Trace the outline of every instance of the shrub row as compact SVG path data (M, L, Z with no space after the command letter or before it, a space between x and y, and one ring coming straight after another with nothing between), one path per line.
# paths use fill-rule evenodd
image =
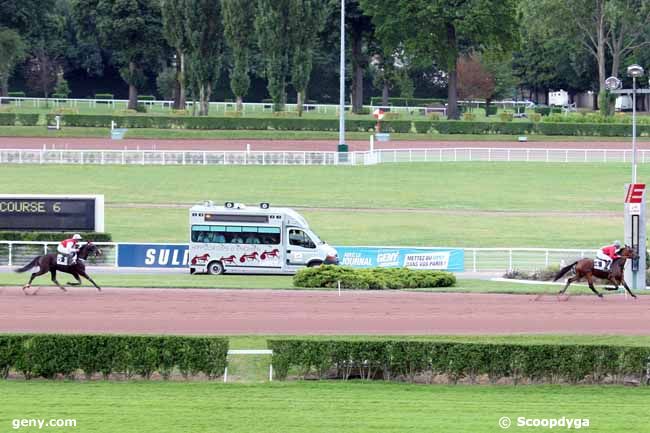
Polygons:
M54 378L59 374L70 378L78 371L82 371L88 379L99 372L107 379L111 374L122 374L128 378L138 375L148 379L155 371L167 379L175 370L187 377L202 373L211 378L223 375L226 365L228 342L227 338L204 337L87 335L0 335L0 375L5 379L10 371L20 372L27 378L37 377Z
M122 128L136 128L222 130L291 130L314 131L338 131L338 119L313 119L280 117L264 118L252 118L228 116L224 117L158 116L134 115L86 115L61 112L63 125L71 127L110 127L113 120ZM513 135L532 134L578 136L631 136L630 124L618 123L521 122L503 121L490 122L468 120L456 121L436 120L426 121L390 120L381 122L382 132L399 133L480 134L496 134ZM0 112L0 125L11 126L17 123L33 126L38 123L38 114L19 114L8 112ZM346 120L346 130L358 132L373 132L376 120ZM637 126L639 136L650 136L650 124L642 124ZM47 118L48 124L54 124L56 113L48 113ZM512 118L505 115L503 120Z
M572 383L584 382L591 383L622 382L626 377L643 378L650 353L650 347L639 347L592 345L526 345L384 340L378 341L268 340L268 347L273 350L273 365L277 379L286 379L290 372L296 372L303 377L316 374L320 378L330 378L347 379L352 378L414 381L419 376L431 377L444 374L452 384L464 378L474 383L479 376L488 377L493 384L504 377L516 384L522 381L558 383L564 381Z
M455 276L451 273L442 271L412 270L405 268L379 268L355 269L347 267L329 265L302 269L294 275L293 284L297 287L322 288L337 288L340 281L341 288L350 289L378 290L393 289L442 287L449 287L454 285L456 281Z
M447 102L447 99L435 98L412 98L392 97L388 97L388 105L397 106L423 106L435 104L443 104ZM383 106L383 97L371 97L371 105L376 106Z
M57 242L70 237L75 233L55 232L42 232L20 231L0 231L0 240L5 241L28 241ZM112 242L112 237L110 233L87 232L82 235L84 239L90 240L94 242Z

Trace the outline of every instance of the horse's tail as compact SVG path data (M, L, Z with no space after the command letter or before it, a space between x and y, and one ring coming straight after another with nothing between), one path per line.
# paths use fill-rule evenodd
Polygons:
M31 262L24 266L15 270L15 272L20 273L24 272L36 266L41 256L36 256Z
M560 279L576 265L578 261L576 261L562 268L555 276L553 280L554 281L556 281Z

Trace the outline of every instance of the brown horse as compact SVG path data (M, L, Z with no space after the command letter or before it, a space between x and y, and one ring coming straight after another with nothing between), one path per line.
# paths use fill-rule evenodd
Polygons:
M31 287L31 283L35 278L50 271L52 280L61 290L66 291L65 287L60 284L56 278L56 270L70 274L78 281L75 283L67 283L70 285L76 286L81 284L80 275L89 281L100 291L102 290L85 271L85 262L91 253L96 257L102 254L101 250L91 242L88 242L80 248L77 254L77 262L71 265L61 265L57 264L57 253L48 254L35 257L31 262L15 271L21 273L37 266L40 267L36 272L32 273L28 283L22 287L23 291ZM31 294L35 295L40 288L38 288Z
M636 251L627 245L617 251L617 253L620 257L614 260L611 264L609 271L603 271L594 268L594 260L589 258L585 258L572 263L562 268L555 276L553 281L557 281L572 269L576 275L568 279L565 286L559 293L560 295L564 294L570 284L578 281L586 277L590 289L602 299L602 294L595 289L593 282L594 277L607 280L613 283L615 287L611 288L605 287L605 290L613 291L618 290L618 286L622 284L625 289L632 297L636 298L624 280L624 267L627 259L633 259L637 257Z

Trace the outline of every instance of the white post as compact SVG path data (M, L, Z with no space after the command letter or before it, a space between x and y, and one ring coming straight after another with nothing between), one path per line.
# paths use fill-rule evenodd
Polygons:
M477 272L477 251L475 248L473 251L473 271L476 272Z
M340 0L340 39L340 66L339 71L340 75L339 86L339 91L340 95L339 100L339 145L345 144L345 0Z
M55 116L56 125L56 129L59 130L60 130L60 116L56 115L58 116Z
M373 152L374 150L374 135L370 135L370 152Z
M341 284L340 280L338 281L337 282L338 292L338 296L341 296Z
M227 382L228 372L228 368L226 365L224 372L224 378L223 380L225 384Z
M273 367L271 363L269 366L269 381L272 381L273 379Z
M8 249L8 266L12 266L14 264L12 263L13 243L11 242L9 242Z
M512 272L512 251L510 248L509 253L509 258L508 271L511 272Z
M633 105L632 128L632 183L635 184L637 183L637 176L636 139L636 77L633 76Z

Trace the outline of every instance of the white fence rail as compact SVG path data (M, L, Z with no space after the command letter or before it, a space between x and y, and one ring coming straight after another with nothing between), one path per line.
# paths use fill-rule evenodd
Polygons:
M567 263L583 257L594 257L596 249L554 249L532 248L465 248L465 271L472 272L503 272L515 270L530 271L542 269L552 265ZM55 252L57 243L53 242L32 242L2 241L0 245L0 266L18 267L29 263L35 256ZM117 243L96 243L101 249L103 254L97 258L93 257L89 258L88 264L92 266L117 267L118 261L118 252Z
M123 99L59 98L6 97L0 97L0 103L12 103L20 107L31 107L38 108L52 105L56 107L84 107L95 108L99 106L107 106L113 109L126 108L129 100ZM368 105L370 109L379 108L393 112L427 114L432 111L439 111L446 115L446 107L435 108L419 106ZM303 110L325 114L336 114L339 108L339 104L303 104ZM272 112L273 103L257 103L245 102L242 109L244 113ZM529 101L520 101L505 100L501 101L492 101L492 104L504 108L514 108L518 107L529 108L534 105ZM140 100L139 103L162 110L171 110L173 106L173 101L165 100ZM211 109L222 112L236 111L236 104L232 102L209 102ZM478 106L485 103L484 101L462 101L458 104L469 104ZM297 104L285 104L284 111L296 111ZM187 101L187 107L191 109L193 101ZM352 105L345 105L346 110L350 110Z
M346 153L314 151L212 151L190 150L183 151L163 150L112 150L42 149L0 149L0 164L71 164L124 165L364 165L382 163L427 162L538 162L561 163L626 163L631 161L633 151L620 149L554 149L532 148L423 148L421 149L386 149L364 152L350 152ZM650 162L650 150L637 150L638 163Z
M21 241L2 241L0 244L0 266L4 266L19 267L27 264L34 258L39 255L55 253L57 248L58 242L41 242L33 241L29 242ZM91 256L88 259L87 264L91 266L117 267L117 244L109 242L98 242L94 244L102 250L102 255L97 257Z

